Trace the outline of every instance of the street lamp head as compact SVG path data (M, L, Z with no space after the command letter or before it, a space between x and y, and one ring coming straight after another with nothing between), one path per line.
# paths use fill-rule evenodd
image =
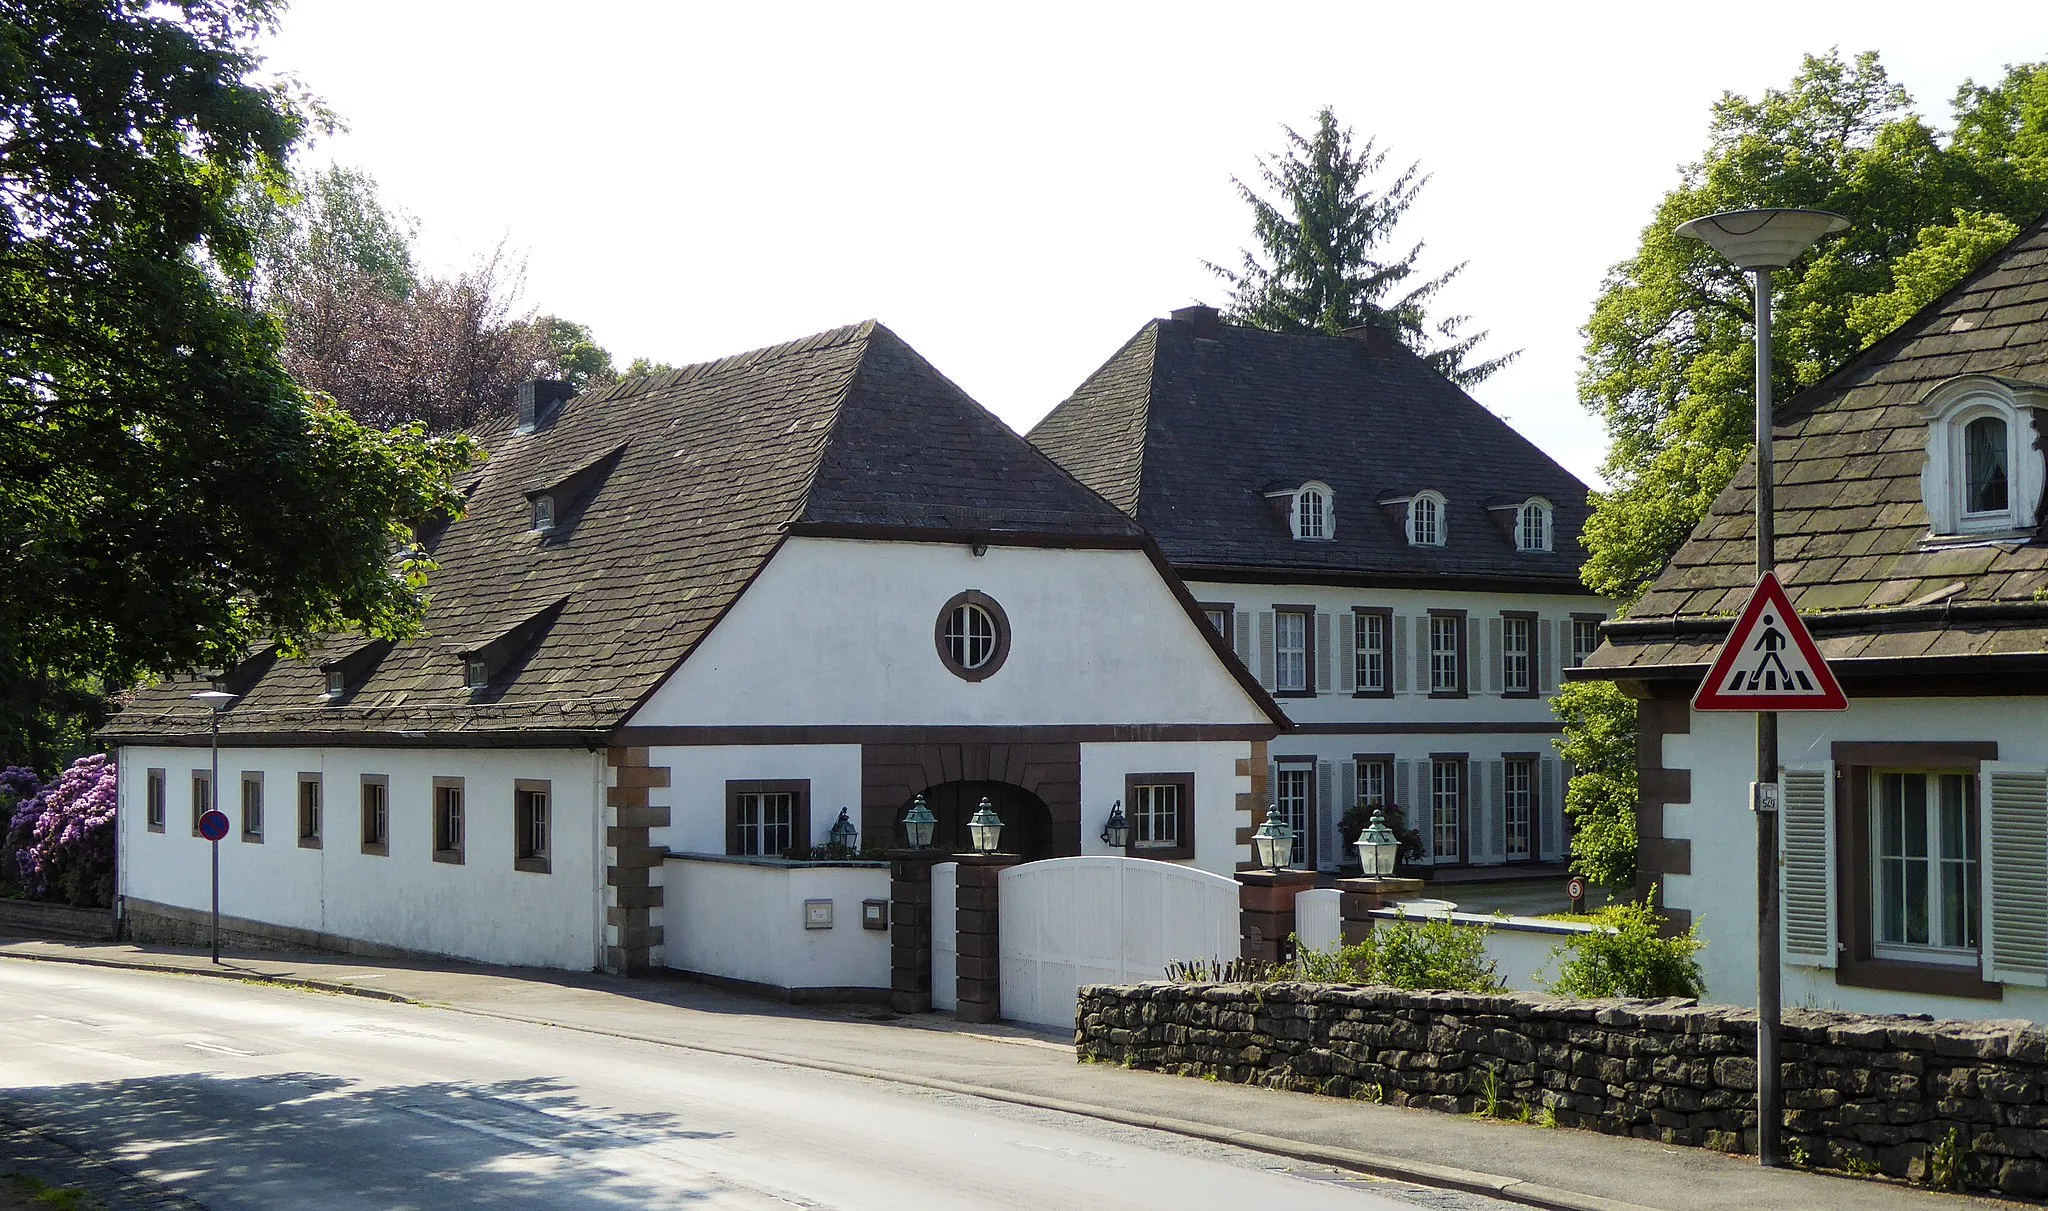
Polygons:
M1830 212L1807 209L1766 208L1720 212L1686 222L1675 229L1679 235L1703 241L1742 270L1779 269L1788 265L1823 235L1847 228L1848 219Z
M926 849L932 846L937 820L921 793L914 800L903 821L907 843L911 849Z
M1362 876L1370 878L1382 878L1393 875L1398 854L1399 839L1386 824L1383 811L1375 809L1368 825L1361 832L1355 845L1360 860Z
M1264 869L1277 871L1292 861L1293 828L1281 815L1276 805L1270 805L1265 820L1255 832L1253 838L1257 864Z
M1121 800L1114 801L1100 839L1111 848L1124 849L1129 842L1129 824L1121 805Z
M192 699L203 703L216 712L222 711L239 696L221 691L208 690L193 693L189 695Z
M973 847L978 853L987 854L996 852L999 846L1000 835L1003 825L999 816L993 809L991 799L984 797L980 802L977 810L968 822L968 829Z

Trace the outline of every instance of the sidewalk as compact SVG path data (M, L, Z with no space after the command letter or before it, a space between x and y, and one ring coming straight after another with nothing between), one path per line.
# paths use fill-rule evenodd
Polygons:
M1757 1167L1752 1160L1575 1130L1533 1127L1076 1063L1068 1038L1009 1026L966 1026L943 1014L900 1016L874 1006L788 1007L672 977L635 979L452 963L432 966L309 955L234 954L213 968L204 952L116 945L0 939L0 958L69 962L271 981L581 1030L982 1096L1189 1135L1426 1184L1478 1191L1534 1205L1584 1211L1813 1211L1818 1208L1896 1211L2013 1206L1993 1200L1935 1193L1897 1185Z

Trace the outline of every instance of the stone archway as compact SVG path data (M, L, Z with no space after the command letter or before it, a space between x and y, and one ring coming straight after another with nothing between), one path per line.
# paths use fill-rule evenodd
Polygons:
M1005 782L957 780L925 788L922 795L938 820L933 844L949 854L973 851L967 822L985 798L1003 822L999 851L1021 855L1027 862L1053 856L1045 851L1053 831L1049 810L1043 801L1026 789ZM897 810L898 819L911 806L907 799Z
M1026 793L1043 809L1033 857L1078 856L1081 844L1080 751L1079 743L1025 741L998 734L987 740L923 742L907 735L905 743L872 743L862 745L862 837L876 844L903 845L900 821L912 797L928 789L954 783L1002 784ZM1008 814L1003 849L1011 849ZM964 828L958 835L960 850L967 848ZM974 803L967 804L966 816L972 814ZM949 844L942 832L940 845Z

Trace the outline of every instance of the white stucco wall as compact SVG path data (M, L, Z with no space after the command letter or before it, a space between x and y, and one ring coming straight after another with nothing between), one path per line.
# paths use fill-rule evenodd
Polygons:
M219 801L235 828L221 844L221 911L225 915L479 961L584 970L599 963L597 892L603 876L597 808L603 794L604 756L573 749L381 749L339 748L221 749ZM127 746L119 750L120 892L126 896L204 911L209 905L209 843L191 834L191 772L210 767L207 748ZM552 789L551 870L544 874L514 870L513 780L546 779ZM438 775L465 778L466 860L460 865L433 861L432 779ZM389 776L389 856L364 855L360 842L360 779L364 773ZM323 847L303 849L297 840L297 785L300 772L322 774L324 791ZM240 784L243 771L262 771L265 785L265 838L260 844L241 840ZM162 833L148 832L144 805L148 768L166 770L166 827Z
M904 543L798 538L787 543L699 648L629 721L632 726L873 725L1261 724L1267 717L1226 669L1143 552L991 547L979 558L964 544ZM947 600L970 588L996 599L1009 620L1012 636L1007 660L996 673L977 683L949 673L935 652L934 623Z
M783 988L888 988L890 983L890 932L862 927L862 900L889 897L889 872L885 866L815 866L769 862L671 857L664 865L666 962L673 968ZM804 909L806 899L829 899L834 907L831 929L806 929Z
M1691 733L1663 738L1664 768L1691 770L1691 801L1663 808L1665 836L1690 840L1690 874L1663 877L1666 904L1691 911L1709 945L1700 955L1712 1000L1744 1004L1755 998L1755 923L1754 818L1747 808L1748 786L1754 776L1754 723L1750 713L1691 713ZM1780 715L1780 761L1787 765L1830 763L1835 741L1996 741L2000 760L2048 764L2048 707L2039 699L1863 699L1844 712ZM1836 984L1832 970L1786 965L1781 980L1785 1005L1867 1012L1927 1013L1946 1018L2025 1018L2048 1021L2048 990L2007 985L2001 1002L1904 993Z
M727 843L724 833L726 783L730 780L808 779L811 784L811 844L823 845L841 807L851 808L850 818L858 828L861 821L861 747L856 744L824 745L787 745L735 746L658 746L650 749L650 764L670 769L670 786L650 790L650 804L671 807L670 827L650 829L650 843L680 852L723 853Z
M1195 857L1181 863L1218 874L1231 875L1239 861L1250 861L1251 847L1237 845L1237 829L1253 827L1252 814L1237 809L1237 795L1250 790L1250 778L1236 775L1236 761L1250 750L1244 742L1164 742L1156 743L1090 743L1081 745L1082 855L1123 855L1100 840L1111 803L1125 799L1127 773L1193 773L1195 780ZM1131 850L1129 857L1147 857L1142 850ZM1128 816L1134 805L1123 803Z

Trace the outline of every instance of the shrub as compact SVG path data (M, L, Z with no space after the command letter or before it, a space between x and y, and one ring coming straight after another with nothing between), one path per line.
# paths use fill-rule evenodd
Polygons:
M1178 983L1271 983L1281 977L1282 969L1264 960L1239 957L1225 960L1219 958L1172 961L1166 965L1165 973L1167 980Z
M1361 803L1348 808L1340 819L1339 826L1343 847L1341 851L1347 862L1354 859L1357 840L1369 824L1375 810L1384 813L1385 823L1400 842L1397 860L1411 862L1422 858L1422 839L1419 830L1409 827L1404 808L1392 802L1377 807Z
M78 759L40 793L19 803L8 836L22 888L30 898L62 901L83 906L111 905L115 879L116 766L102 753Z
M29 843L32 826L40 808L24 808L43 790L43 784L34 771L25 767L11 766L0 770L0 821L5 823L0 829L0 888L9 889L11 894L20 890L24 881L15 856L17 851Z
M1703 974L1695 955L1706 943L1697 936L1697 923L1683 935L1666 936L1661 929L1662 919L1652 906L1655 889L1639 903L1624 901L1608 907L1605 923L1553 950L1551 959L1561 961L1556 978L1548 982L1550 990L1561 995L1579 997L1703 997L1706 992Z
M1490 926L1457 924L1442 916L1414 921L1404 918L1377 924L1362 942L1326 951L1299 949L1287 977L1308 982L1374 984L1410 990L1436 990L1486 993L1502 991L1496 964L1486 957L1485 942Z

